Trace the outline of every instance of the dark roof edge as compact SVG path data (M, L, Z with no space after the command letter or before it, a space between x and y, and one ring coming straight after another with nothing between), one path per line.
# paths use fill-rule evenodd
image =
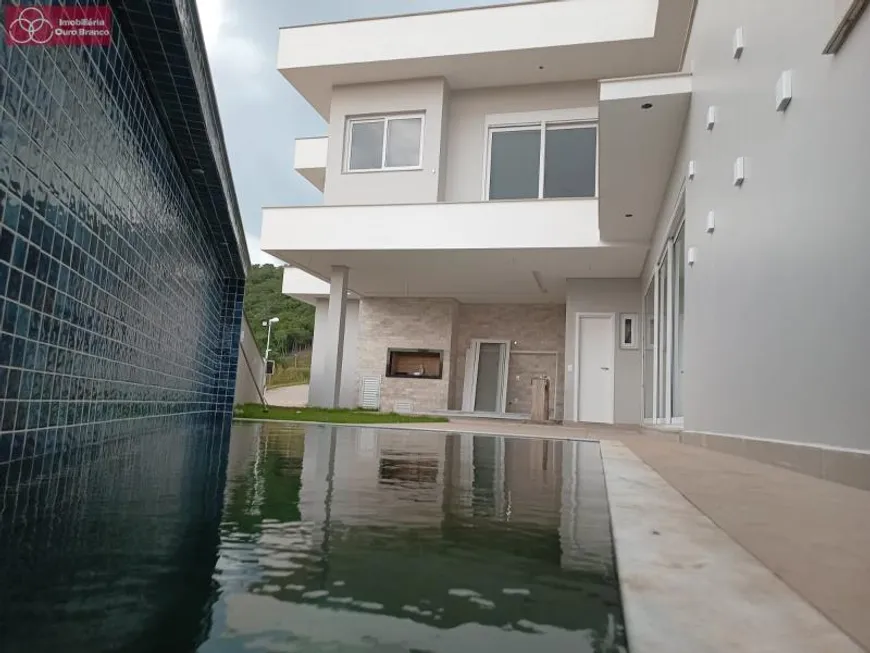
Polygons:
M189 30L190 23L180 20L189 59L197 61L197 50L202 53L203 61L199 61L205 77L204 83L200 84L199 78L194 75L198 88L198 94L208 128L215 134L217 142L217 153L212 143L213 154L218 161L218 169L220 173L234 232L246 275L251 265L245 234L231 172L212 76L205 43L200 26L201 24L195 0L175 0L177 12L179 3L186 3L195 20L195 26ZM198 48L190 48L190 38L196 42Z
M149 7L150 0L109 0L120 28L127 36L126 40L145 76L146 85L157 107L161 122L172 143L176 158L187 179L191 191L203 213L202 217L210 231L217 225L223 234L215 244L217 256L230 256L231 270L226 271L236 277L246 277L251 264L238 203L233 184L213 85L195 3L191 0L162 0ZM180 98L176 93L162 93L154 78L155 73L174 71L180 76L190 79L195 87L197 101L183 104L183 111L202 124L206 133L204 138L193 138L181 125L173 124L166 112L168 107L178 106ZM140 18L151 10L162 10L165 18L169 12L178 29L157 35L165 40L175 38L184 51L184 60L167 57L165 50L155 59L155 53L145 50L138 37L142 34L151 35L156 28L152 25L143 27ZM194 173L199 167L205 176L199 184ZM181 150L192 148L195 153L193 158L184 156ZM220 191L216 193L208 193L208 186Z

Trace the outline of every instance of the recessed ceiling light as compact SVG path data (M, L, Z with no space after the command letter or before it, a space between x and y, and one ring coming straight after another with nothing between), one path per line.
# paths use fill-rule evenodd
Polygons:
M641 108L645 110L649 109L653 107L653 104L648 102L641 105Z

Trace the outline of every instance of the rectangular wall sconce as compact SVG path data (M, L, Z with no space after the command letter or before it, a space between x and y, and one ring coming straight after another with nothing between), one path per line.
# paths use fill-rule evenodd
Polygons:
M695 264L696 260L696 247L690 247L687 251L687 263L691 266Z
M733 55L734 59L740 59L742 55L745 46L744 35L744 27L738 27L735 31L733 39Z
M693 159L688 162L688 167L687 176L689 180L693 180L695 178L696 170L696 163Z
M715 106L710 106L707 111L706 122L706 130L712 130L715 124L717 115L717 111Z
M779 78L776 85L776 110L780 112L784 112L791 102L793 93L792 86L792 80L793 74L791 70L787 70L782 73Z
M707 233L712 233L715 229L715 214L712 210L708 212L706 225L706 229Z
M639 330L640 322L638 314L624 314L620 314L620 349L638 349L640 339Z
M734 163L734 177L733 181L734 185L740 187L743 183L745 179L745 157L737 157Z

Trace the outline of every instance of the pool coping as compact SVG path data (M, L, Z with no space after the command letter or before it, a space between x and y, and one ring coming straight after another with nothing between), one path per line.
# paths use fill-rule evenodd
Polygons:
M529 438L562 441L576 441L599 442L604 441L598 437L584 437L564 434L549 434L545 435L525 433L499 431L477 430L473 428L464 428L464 424L449 427L453 422L361 423L342 423L305 420L289 420L233 417L233 422L303 425L315 425L335 427L371 428L430 432L435 433L453 433L512 438ZM548 425L527 424L532 427Z
M600 443L629 648L632 653L711 653L725 651L773 652L790 650L805 653L862 653L863 649L715 524L622 443L603 439Z

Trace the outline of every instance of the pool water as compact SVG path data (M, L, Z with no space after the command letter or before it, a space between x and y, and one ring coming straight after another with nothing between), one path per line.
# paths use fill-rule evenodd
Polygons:
M160 432L145 447L139 438L39 475L19 464L0 467L0 484L5 483L0 550L3 587L0 591L0 649L8 651L199 651L207 653L254 651L619 652L626 644L600 453L596 442L518 439L412 430L238 423L228 435Z

